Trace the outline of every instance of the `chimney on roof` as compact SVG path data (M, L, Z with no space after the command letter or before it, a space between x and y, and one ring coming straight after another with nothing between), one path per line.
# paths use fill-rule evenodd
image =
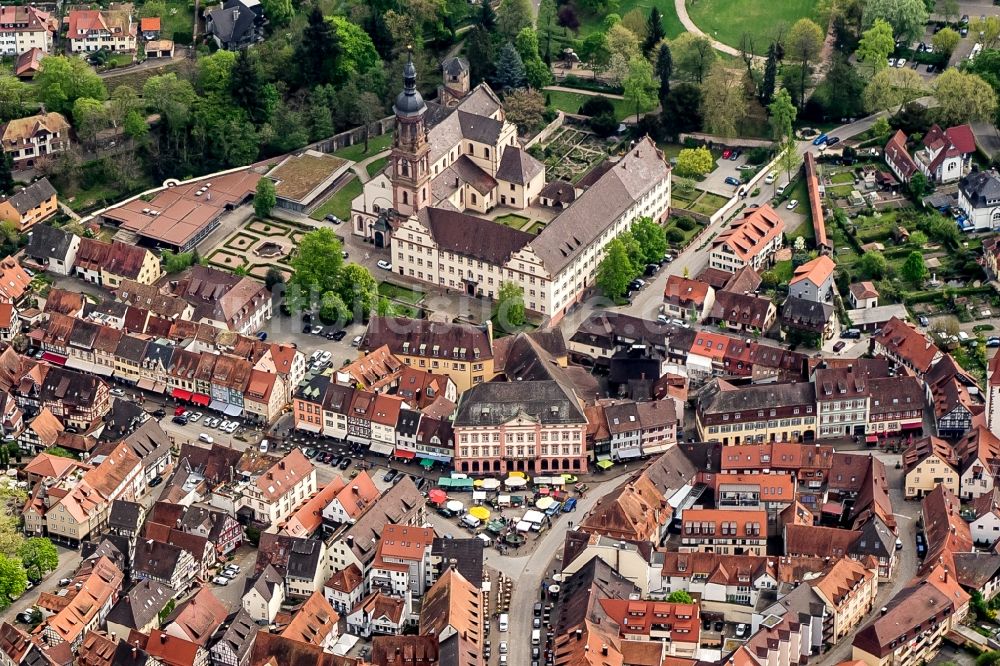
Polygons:
M167 639L167 635L164 632L160 632L160 640L161 644L165 643Z
M880 616L884 616L887 614L888 610L886 606L883 606L880 611Z
M577 628L575 632L576 638L576 640L581 640L582 638L582 629Z
M358 493L359 495L359 489L358 485L353 485L352 488L352 493L357 495Z
M608 645L606 644L602 644L602 646L601 650L602 656L608 656Z

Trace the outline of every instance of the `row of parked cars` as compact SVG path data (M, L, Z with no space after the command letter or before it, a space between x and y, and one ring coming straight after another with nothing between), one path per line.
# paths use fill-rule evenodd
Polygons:
M239 575L241 569L238 565L232 564L227 564L212 580L212 582L218 585L223 586L227 585Z

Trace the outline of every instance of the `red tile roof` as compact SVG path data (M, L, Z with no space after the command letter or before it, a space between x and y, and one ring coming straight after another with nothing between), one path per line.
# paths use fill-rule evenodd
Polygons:
M667 281L664 292L664 299L671 302L675 302L683 306L690 304L699 307L703 306L709 290L711 286L706 283L676 275L670 275Z

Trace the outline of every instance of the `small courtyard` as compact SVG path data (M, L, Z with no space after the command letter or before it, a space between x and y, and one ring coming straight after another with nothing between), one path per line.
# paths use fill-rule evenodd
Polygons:
M563 180L575 184L594 167L616 152L622 141L611 139L602 139L589 132L569 126L562 126L551 138L541 145L540 151L531 150L534 155L546 165L546 181Z

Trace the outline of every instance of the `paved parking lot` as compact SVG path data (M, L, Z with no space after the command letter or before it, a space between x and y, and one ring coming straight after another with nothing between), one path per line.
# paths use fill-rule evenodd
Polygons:
M736 161L719 158L716 162L717 168L706 176L704 180L698 184L698 188L729 198L738 190L737 186L730 185L725 183L725 178L731 176L739 180L741 175L739 167L746 164L747 155L745 150Z

